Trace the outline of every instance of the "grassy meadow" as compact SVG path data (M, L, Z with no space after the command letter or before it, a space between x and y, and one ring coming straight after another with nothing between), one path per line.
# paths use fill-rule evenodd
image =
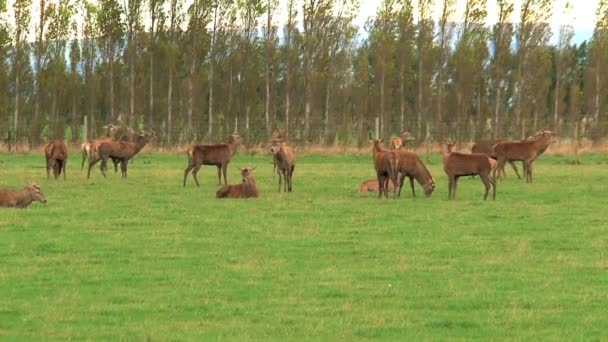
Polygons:
M130 166L128 181L111 172L105 180L97 167L89 181L81 170L79 156L72 152L66 181L47 180L43 155L34 153L26 155L0 155L0 187L22 188L27 179L38 179L49 203L34 203L25 210L0 209L0 339L16 340L65 339L122 340L198 340L205 339L258 340L312 339L316 340L405 339L482 339L606 340L608 334L608 156L581 156L582 165L571 165L568 157L544 156L535 164L535 182L529 185L517 179L507 164L508 179L498 184L497 201L482 201L483 185L479 179L461 178L456 201L447 201L447 180L437 154L428 165L439 186L431 198L425 199L419 186L414 200L406 183L400 200L378 200L376 194L356 192L362 180L375 177L370 155L300 155L296 166L293 194L278 193L270 155L238 155L229 166L229 183L240 182L238 167L256 166L256 178L262 197L256 200L216 200L217 178L215 167L201 168L199 189L189 177L186 189L181 185L186 160L183 154L142 154Z

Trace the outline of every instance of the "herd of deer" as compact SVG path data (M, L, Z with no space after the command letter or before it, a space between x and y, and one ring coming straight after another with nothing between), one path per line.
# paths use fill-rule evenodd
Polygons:
M552 131L538 131L535 135L520 141L497 140L493 141L481 141L474 144L471 149L471 153L462 153L453 151L454 144L448 143L442 146L443 168L448 178L448 199L455 199L458 179L463 176L479 176L485 187L484 201L487 197L491 187L493 191L493 200L496 196L496 180L505 175L504 167L507 162L511 164L517 175L521 180L515 161L523 161L523 170L526 182L532 182L532 164L557 139ZM362 182L359 192L378 191L378 199L384 195L386 199L390 190L395 198L400 195L406 175L410 180L413 195L415 198L414 179L423 187L426 197L430 196L435 188L435 182L429 172L416 154L400 150L405 141L414 140L410 133L405 132L390 141L390 150L384 150L382 139L370 140L372 145L374 165L378 179L372 179Z
M490 189L493 188L493 200L496 195L496 179L504 174L504 167L507 162L511 164L518 177L521 178L514 162L523 161L523 171L527 182L532 182L532 163L555 141L555 134L549 131L539 131L535 135L520 141L480 141L473 145L470 153L452 152L454 144L445 144L442 150L444 171L448 177L449 199L455 199L458 177L479 175L485 187L484 201L487 197ZM409 178L412 194L415 198L414 179L422 186L425 196L429 198L436 187L435 181L426 167L415 153L401 150L405 143L415 139L410 133L405 132L390 141L390 150L385 150L381 139L371 140L374 166L378 179L371 179L361 183L360 192L378 191L378 197L388 198L389 191L393 193L394 198L400 196L405 178ZM260 194L253 175L254 167L241 168L242 182L237 184L227 184L227 168L240 143L240 135L235 132L230 135L225 143L215 144L191 145L187 151L188 165L184 171L183 186L186 186L187 177L191 173L196 185L200 186L197 176L199 169L204 165L216 165L220 188L216 193L216 198L257 198ZM127 167L130 160L155 136L152 132L136 132L128 128L122 135L118 126L109 125L106 135L103 139L90 140L81 145L82 158L81 171L88 159L88 179L94 165L101 161L100 170L105 178L108 158L112 160L116 173L120 162L123 179L127 177ZM293 174L295 169L296 153L286 142L280 131L274 130L269 143L274 165L273 171L278 173L278 191L291 192ZM10 207L23 208L35 201L46 203L46 199L38 184L34 182L28 182L27 186L20 190L12 190L0 189L0 207ZM62 141L49 141L44 148L48 179L52 170L55 180L62 174L65 180L68 154L67 145ZM225 181L222 186L222 174Z

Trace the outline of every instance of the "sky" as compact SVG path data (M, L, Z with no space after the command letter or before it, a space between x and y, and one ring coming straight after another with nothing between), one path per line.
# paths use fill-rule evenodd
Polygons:
M554 3L553 15L551 19L551 26L554 34L551 42L556 42L560 25L573 25L575 32L574 42L579 43L586 39L589 39L593 31L595 20L595 13L599 0L570 0L572 8L569 12L564 11L565 5L568 0L555 0ZM378 6L382 0L360 0L360 7L354 23L361 28L370 17L374 17ZM287 0L279 0L279 8L275 16L279 25L286 21L286 6ZM488 0L488 25L494 24L497 18L496 9L496 0ZM455 22L463 16L466 0L457 0L456 8L456 12L454 16ZM6 20L12 23L12 5L15 0L8 0L8 12L1 20ZM516 22L519 15L519 11L521 0L515 0L515 11L513 15L513 21ZM435 8L434 12L436 19L441 11L441 0L435 0ZM37 11L38 0L33 0L33 18L36 18L35 14ZM184 9L193 1L191 0L184 0ZM301 11L301 5L300 0L298 6L299 13ZM415 8L417 5L417 0L413 0ZM49 0L52 1L62 1L60 0Z

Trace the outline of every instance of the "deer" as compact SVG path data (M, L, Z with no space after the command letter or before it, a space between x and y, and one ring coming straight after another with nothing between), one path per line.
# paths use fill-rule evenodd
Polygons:
M96 149L100 142L105 141L116 141L119 128L118 126L112 124L108 124L107 126L105 138L98 139L88 140L81 145L82 160L81 167L81 171L82 171L87 160L90 162L93 158L93 154L95 153ZM115 173L117 170L118 160L113 160L115 168Z
M466 154L452 151L454 144L449 143L442 149L443 163L443 168L449 180L449 194L448 192L449 199L455 199L458 179L463 176L479 175L485 187L484 201L487 199L490 188L493 188L493 198L495 201L496 195L496 180L491 176L492 166L491 158L484 154L478 153L470 154Z
M269 145L272 149L273 146L277 146L285 142L285 140L283 134L277 129L275 129L272 134L269 141ZM273 153L273 173L277 171L277 161Z
M403 131L399 136L392 139L389 145L389 150L398 150L402 148L406 142L412 141L416 139L415 138L410 132L407 131Z
M44 149L45 153L46 163L47 179L51 178L50 177L50 170L52 169L55 180L60 176L63 170L64 181L66 178L66 169L68 154L68 148L64 141L56 140L47 142Z
M373 179L370 179L363 182L359 188L359 192L375 192L379 190L378 181L377 177ZM390 192L394 191L394 187L392 182L388 182L388 191Z
M227 184L227 167L237 150L240 140L240 136L237 132L233 132L228 138L226 143L222 144L191 145L187 151L188 161L188 165L184 171L183 186L186 187L186 179L191 170L197 187L200 186L197 176L197 174L202 165L213 165L217 166L218 180L220 186L222 184L221 179L222 172L224 177L224 184Z
M389 178L393 183L394 187L393 194L394 194L393 198L396 198L396 190L398 186L399 160L398 154L393 151L385 151L383 147L383 139L376 139L368 141L372 144L373 159L379 186L378 185L379 194L378 199L382 199L382 194L384 193L386 199L388 199L388 184Z
M26 187L22 189L18 190L4 189L0 189L0 207L21 208L25 208L30 205L33 201L37 201L45 204L47 200L42 191L38 183L30 181L28 181Z
M255 168L245 168L241 169L242 181L240 184L222 185L220 189L216 193L216 198L258 198L260 195L253 174Z
M471 148L471 153L483 153L487 155L494 160L498 159L497 158L493 150L494 145L500 142L508 141L504 139L497 139L495 140L486 140L478 141L473 144ZM518 179L521 179L518 169L514 162L515 161L508 161L517 175ZM501 170L504 177L507 177L503 170Z
M121 166L121 177L127 179L127 169L129 160L143 149L143 148L153 137L153 133L142 132L135 137L135 141L101 141L97 147L97 153L94 154L94 159L89 162L87 178L90 178L91 170L95 164L101 160L100 169L104 178L106 177L107 163L108 158L120 160Z
M273 160L276 162L277 172L279 177L278 188L278 192L281 192L281 180L284 179L284 192L292 192L292 179L295 168L296 155L294 150L285 143L282 143L271 147L270 150L273 156Z
M505 141L497 143L493 146L493 150L497 157L497 165L494 171L494 177L496 177L496 173L504 172L504 165L509 161L523 161L524 165L524 172L526 183L532 183L532 163L553 143L557 141L553 132L549 131L539 131L531 138L521 141Z
M397 152L399 160L399 167L398 169L400 177L399 182L398 196L400 197L401 191L404 183L405 177L409 177L413 197L416 197L414 183L414 178L423 187L425 196L430 197L436 186L435 181L426 167L415 153L404 151Z

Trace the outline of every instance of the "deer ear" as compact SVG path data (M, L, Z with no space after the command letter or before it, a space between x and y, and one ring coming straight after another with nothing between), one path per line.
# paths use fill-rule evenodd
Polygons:
M379 139L380 144L381 143L384 143L384 140L383 139Z
M253 172L256 168L257 167L253 167L253 169L252 167L250 171Z

